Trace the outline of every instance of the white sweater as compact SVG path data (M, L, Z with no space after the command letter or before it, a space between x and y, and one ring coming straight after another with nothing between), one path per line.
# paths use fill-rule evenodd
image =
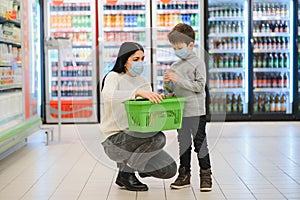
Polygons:
M127 100L135 99L135 94L138 89L152 91L151 87L149 83L146 78L142 76L132 77L126 74L122 73L110 72L106 77L104 86L102 91L101 100L103 104L103 116L101 117L100 128L101 131L104 135L109 136L113 134L117 133L128 128L128 123L124 104L122 103Z

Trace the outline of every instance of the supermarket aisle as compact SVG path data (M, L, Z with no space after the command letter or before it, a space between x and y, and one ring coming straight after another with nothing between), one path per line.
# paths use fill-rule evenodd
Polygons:
M213 191L209 193L200 193L199 189L198 170L195 160L193 160L192 187L180 190L170 190L169 185L175 178L164 181L151 178L142 179L150 188L148 192L131 192L120 189L114 184L116 174L113 163L109 162L102 154L95 137L99 136L97 125L64 125L62 129L62 140L60 144L56 141L45 147L45 137L43 133L38 132L30 137L27 146L0 162L0 199L20 199L33 200L54 199L113 200L177 200L185 199L192 200L199 199L203 200L242 199L248 200L257 199L300 199L300 124L296 122L275 122L255 123L245 122L233 123L222 124L210 123L208 127L210 136L209 141L213 166ZM167 132L168 139L167 150L172 152L175 157L177 153L175 133ZM57 138L57 132L54 137Z

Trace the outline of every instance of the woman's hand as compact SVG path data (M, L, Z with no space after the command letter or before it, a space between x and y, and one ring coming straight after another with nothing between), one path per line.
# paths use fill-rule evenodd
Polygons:
M165 97L165 95L163 94L159 94L155 92L142 90L137 90L136 93L136 97L139 96L149 100L150 101L154 103L160 103L162 99L166 98Z

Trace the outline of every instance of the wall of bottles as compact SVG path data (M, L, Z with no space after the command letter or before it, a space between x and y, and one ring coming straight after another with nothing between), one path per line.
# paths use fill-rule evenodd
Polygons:
M254 113L279 112L291 113L292 111L291 107L288 102L292 94L290 83L292 67L290 65L291 53L290 55L291 49L290 18L289 1L281 1L273 0L275 1L263 2L254 1L253 8L253 44L254 50L253 59L253 101L254 99L253 109ZM279 94L278 91L282 91Z
M90 3L65 3L59 6L51 5L50 8L50 37L67 37L72 38L73 46L72 50L75 63L71 61L65 61L61 70L61 93L63 98L66 99L69 97L82 99L82 97L92 97L93 84L92 73L92 40L93 42L92 34L91 7ZM50 63L52 76L51 79L51 96L56 99L58 92L58 84L57 80L58 68L58 52L55 50L50 51Z
M246 74L245 64L246 60L245 53L246 49L246 27L244 14L247 12L243 1L237 1L232 3L226 2L221 2L209 1L208 14L208 50L210 57L208 62L209 80L208 85L210 90L209 111L211 114L221 112L245 114L248 112L246 97L246 86L245 82Z
M100 27L104 27L100 29L100 36L102 40L102 47L100 52L102 56L101 60L103 68L101 73L103 77L108 72L109 72L113 66L121 43L128 41L134 41L139 43L145 46L147 39L147 18L145 13L147 8L146 7L146 2L142 1L129 0L127 1L120 1L113 5L103 2L104 4L100 6L100 11L102 14L100 21Z
M196 34L195 37L195 45L194 52L199 56L199 30L200 26L199 19L200 18L199 13L200 6L198 0L186 1L174 0L169 3L164 3L159 0L156 0L154 4L156 10L156 14L154 24L155 27L154 32L156 39L154 45L156 50L156 54L154 66L155 78L158 83L154 83L156 88L155 89L160 93L164 93L163 84L163 76L165 71L168 70L173 62L180 59L174 55L174 51L169 42L167 35L170 30L177 24L181 22L188 24L193 27Z

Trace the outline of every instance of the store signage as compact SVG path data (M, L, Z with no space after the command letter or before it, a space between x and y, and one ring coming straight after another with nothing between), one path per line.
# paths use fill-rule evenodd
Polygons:
M166 4L171 2L173 0L161 0L161 2Z
M59 6L64 3L64 0L52 0L52 4L55 6Z

